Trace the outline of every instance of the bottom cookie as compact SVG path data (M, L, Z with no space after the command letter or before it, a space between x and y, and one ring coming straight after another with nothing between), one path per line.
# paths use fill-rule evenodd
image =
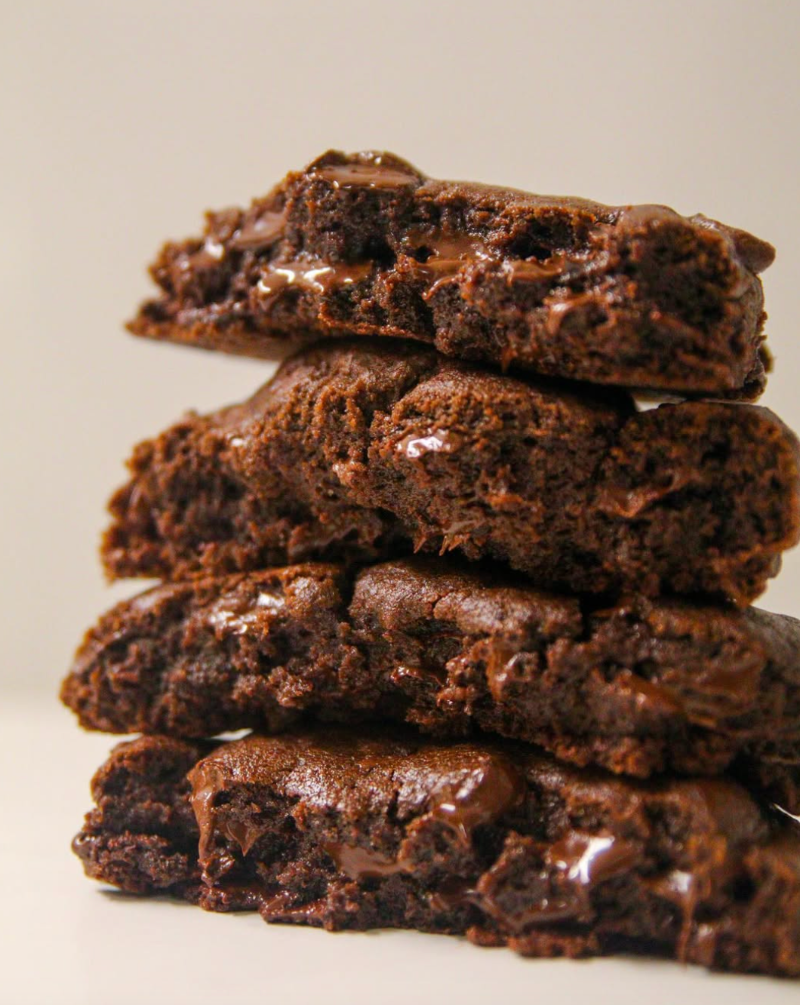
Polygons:
M510 743L437 743L402 731L319 730L216 744L147 737L118 746L92 782L95 807L73 845L88 875L136 893L170 892L212 910L257 909L266 920L315 925L331 929L396 927L468 935L476 944L505 945L530 956L580 956L632 952L672 957L720 969L800 976L800 828L788 817L761 809L742 786L725 779L637 781L564 766L530 748Z

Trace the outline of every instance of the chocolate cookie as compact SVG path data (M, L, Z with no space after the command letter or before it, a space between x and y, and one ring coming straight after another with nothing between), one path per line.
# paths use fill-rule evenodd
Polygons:
M354 929L393 927L466 934L478 944L505 945L530 956L581 956L630 951L678 958L716 968L796 976L800 973L800 831L795 821L763 811L742 787L728 780L676 780L644 784L565 767L525 746L482 743L436 744L405 733L351 733L329 730L269 738L253 737L219 746L192 767L205 748L155 736L118 747L92 784L96 805L73 845L89 875L137 893L168 891L214 910L258 909L265 920Z
M201 738L243 728L286 729L303 711L324 719L350 722L382 718L409 722L429 733L460 736L479 729L539 744L565 760L640 776L664 771L711 775L732 768L786 809L800 811L800 621L751 609L743 612L638 598L600 609L486 574L465 571L449 562L413 560L371 567L354 576L332 566L309 565L159 586L114 608L89 632L63 685L62 698L86 727L120 733L147 732Z
M337 343L309 350L286 362L271 381L247 403L204 417L190 415L156 439L138 446L130 463L133 478L110 502L114 521L104 540L104 558L109 575L180 578L200 572L219 574L307 560L368 560L397 555L400 548L441 552L456 548L471 559L487 558L507 563L546 588L588 593L699 594L730 598L741 606L756 597L779 568L781 551L796 542L800 525L797 439L771 412L755 406L689 401L637 413L627 395L582 389L581 393L492 373L449 360L422 346L386 340L380 343Z
M763 293L756 274L773 262L774 249L762 240L699 215L688 219L663 206L611 207L580 199L534 195L469 183L433 181L391 154L329 152L300 172L294 173L249 208L209 213L203 236L165 245L150 271L161 291L128 326L136 334L273 359L296 345L348 334L401 336L430 343L446 355L526 368L543 374L592 382L683 393L756 397L764 387L767 356L762 346Z

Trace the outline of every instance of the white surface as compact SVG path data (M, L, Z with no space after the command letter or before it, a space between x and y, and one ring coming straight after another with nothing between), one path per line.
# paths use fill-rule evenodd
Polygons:
M300 927L268 926L255 915L214 915L191 906L124 896L85 879L68 845L90 803L88 781L114 741L107 736L79 733L69 712L42 700L5 702L0 713L0 762L5 766L0 858L4 873L0 911L1 1001L10 1005L196 1005L267 1001L284 1005L319 1002L323 1005L471 1005L585 1002L589 1005L702 1005L718 1000L730 1005L787 1005L798 1000L797 983L763 978L710 974L698 968L638 960L560 961L524 960L507 951L476 948L462 939L397 932L332 934Z

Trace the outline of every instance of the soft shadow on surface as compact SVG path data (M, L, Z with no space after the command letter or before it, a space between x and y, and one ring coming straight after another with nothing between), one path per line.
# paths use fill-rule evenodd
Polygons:
M760 983L790 982L791 978L778 978L757 974L737 974L709 970L699 965L644 954L620 953L578 959L523 957L501 946L473 946L465 936L391 928L363 930L348 929L327 932L323 927L289 922L262 922L265 928L284 930L295 929L302 932L301 938L307 938L312 933L345 941L351 946L358 940L412 940L427 944L431 938L480 954L490 952L494 960L508 954L509 958L532 967L545 963L548 967L570 968L579 967L584 975L591 966L602 968L610 963L619 963L631 968L631 978L654 980L652 968L657 967L665 977L676 970L686 975L716 982L748 980L751 984ZM122 904L138 903L149 906L155 904L202 911L198 906L165 894L157 895L139 895L105 886L99 891L107 901ZM261 920L256 911L243 911L225 912L204 911L205 914L228 919L227 923L251 924L255 920Z
M108 887L103 887L98 891L104 899L111 903L117 903L151 905L155 904L164 905L169 905L175 908L192 908L197 909L196 905L184 900L172 897L167 894L154 895L150 894L137 894Z

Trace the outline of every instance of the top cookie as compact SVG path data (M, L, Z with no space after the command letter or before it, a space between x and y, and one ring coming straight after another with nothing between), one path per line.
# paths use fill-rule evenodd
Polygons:
M134 334L271 359L317 339L352 334L406 337L430 343L446 355L517 367L552 376L679 394L755 398L763 390L769 358L763 346L763 292L757 274L772 263L775 249L757 238L699 215L686 218L663 206L611 207L576 198L541 196L470 183L434 181L394 155L369 152L347 155L332 150L284 181L248 208L208 213L204 235L164 246L150 271L161 291L127 326Z

